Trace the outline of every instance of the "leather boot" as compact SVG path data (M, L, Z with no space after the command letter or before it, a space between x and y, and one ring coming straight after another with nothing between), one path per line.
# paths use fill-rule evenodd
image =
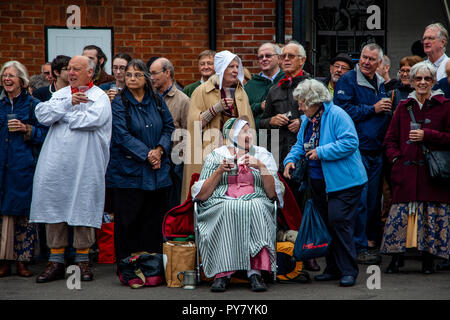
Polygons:
M30 277L34 274L27 268L27 266L25 262L19 262L21 261L17 262L17 274L22 277Z
M80 262L77 264L80 269L81 273L81 281L92 281L93 279L93 274L90 267L89 261L84 261L86 262Z
M37 277L36 280L37 283L44 283L49 282L60 279L64 279L65 277L65 271L64 264L62 263L53 262L49 261L44 272Z
M389 274L397 273L399 272L400 262L400 254L396 253L397 254L393 254L392 257L391 261L386 270L386 273Z
M11 274L11 270L10 266L11 262L6 260L2 260L1 262L0 260L0 278L10 276Z
M422 273L425 274L430 274L434 273L433 255L427 252L422 252Z

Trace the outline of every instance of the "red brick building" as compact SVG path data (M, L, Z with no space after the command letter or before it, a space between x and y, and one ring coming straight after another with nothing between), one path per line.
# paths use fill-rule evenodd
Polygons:
M183 85L198 80L197 56L199 52L209 48L209 21L208 0L191 1L171 0L161 1L153 0L22 0L13 2L9 0L0 0L0 64L10 60L17 60L25 64L31 75L40 72L40 66L45 62L47 49L46 36L46 28L51 27L65 28L69 15L66 11L69 5L77 5L81 10L81 27L112 28L112 53L125 52L136 58L146 61L153 56L165 56L174 63L177 80ZM237 54L242 58L244 65L254 72L258 70L256 62L256 51L261 43L275 41L276 23L276 0L216 0L216 51L227 49ZM292 0L285 0L285 33L288 39L292 32Z

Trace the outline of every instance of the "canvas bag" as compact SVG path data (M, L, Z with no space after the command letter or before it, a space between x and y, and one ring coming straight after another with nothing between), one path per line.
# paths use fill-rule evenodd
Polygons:
M182 285L180 281L178 280L177 275L180 272L188 270L195 270L196 252L196 247L194 242L190 241L186 242L178 241L168 241L163 244L163 257L165 273L166 282L168 287L181 287Z
M312 199L308 199L306 203L303 218L295 244L294 249L294 255L297 260L300 261L321 257L325 255L331 241L331 238L323 221L313 203Z

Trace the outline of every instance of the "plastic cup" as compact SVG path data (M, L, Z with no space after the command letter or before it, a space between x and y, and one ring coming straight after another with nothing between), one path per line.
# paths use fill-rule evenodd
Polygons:
M79 86L78 88L79 92L82 92L83 93L89 90L89 86Z
M410 130L417 130L421 128L421 124L419 123L414 122L410 122Z

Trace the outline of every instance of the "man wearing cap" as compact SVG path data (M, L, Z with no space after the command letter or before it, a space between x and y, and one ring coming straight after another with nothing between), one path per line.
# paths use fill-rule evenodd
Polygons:
M341 77L343 75L352 69L353 69L353 62L351 58L348 54L344 53L339 53L335 58L331 60L330 69L330 74L323 82L328 89L332 96L334 95L334 89L338 81Z

